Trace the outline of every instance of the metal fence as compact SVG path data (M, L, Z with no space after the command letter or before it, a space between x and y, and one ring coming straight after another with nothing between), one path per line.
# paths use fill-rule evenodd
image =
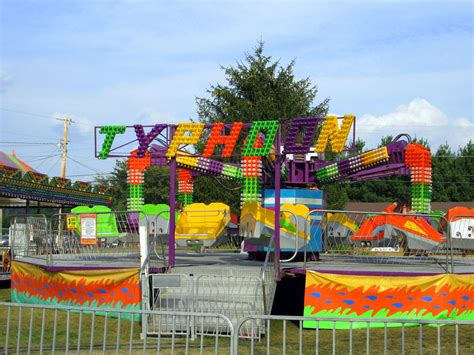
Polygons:
M234 346L233 326L226 317L218 314L202 314L190 312L183 313L177 312L172 313L160 311L131 311L111 309L68 307L16 304L0 302L0 338L0 347L4 354L15 353L66 353L70 352L81 353L134 353L138 352L202 354L206 353L231 353ZM173 321L181 317L187 319L189 325L191 317L195 320L194 327L199 331L200 337L193 337L190 328L178 334L171 328L170 336L164 336L159 333L155 336L149 336L146 330L147 318L152 316L158 319L165 317ZM230 333L224 338L217 332L209 335L199 329L204 322L208 323L225 324ZM146 326L141 328L141 322Z
M348 262L362 264L384 264L431 267L435 270L442 272L449 272L450 266L450 238L448 221L443 217L424 214L377 213L353 211L313 210L306 217L307 221L314 216L321 219L320 228L312 230L311 238L321 238L323 253L322 258L339 262ZM307 252L305 244L305 258L314 260L320 258L312 252Z
M151 238L148 254L142 267L142 284L151 286L142 288L143 305L146 309L167 311L190 312L217 312L224 315L234 322L253 314L270 314L276 288L277 268L273 243L267 250L265 262L261 268L242 266L235 266L231 268L221 267L214 265L203 265L198 268L194 266L182 266L178 268L168 270L169 273L162 273L157 269L161 262L167 259L166 255L160 256L156 250L168 250L163 247L162 236L155 233ZM150 317L147 325L149 334L169 334L171 328L178 332L185 331L188 327L188 319L184 317L176 317L172 319L164 317L157 319ZM218 329L215 329L216 324L202 321L201 330L210 333L217 331L223 334L228 334L225 324L220 324ZM194 326L195 320L191 318L192 333L197 334ZM275 242L273 237L270 242Z
M12 252L12 259L20 259L26 257L41 260L48 266L59 265L65 262L99 262L122 263L130 262L136 264L140 257L140 229L143 229L142 233L146 233L147 216L135 211L127 211L123 212L92 212L93 235L87 235L86 229L92 227L84 222L88 214L54 214L48 221L44 215L32 216L21 216L13 218L10 230L10 241Z
M31 215L17 216L11 219L11 224L9 230L9 244L11 251L12 259L23 257L31 257L33 258L41 256L46 257L49 253L48 240L50 239L49 235L49 225L46 216L41 214L39 215Z
M4 354L17 353L123 353L204 354L304 354L308 353L325 354L332 353L402 354L413 353L424 354L474 354L472 338L474 331L474 321L467 321L396 319L353 319L277 316L249 316L234 325L226 316L214 313L147 311L29 305L0 302L0 349ZM169 335L158 332L151 337L147 331L149 317L172 320ZM251 336L243 337L247 331L257 335L261 323L265 324L265 336L261 338ZM174 326L179 318L186 320L185 327L177 332ZM318 325L323 322L333 322L333 329L320 329ZM205 324L215 323L213 334L203 331ZM313 321L316 329L304 329L303 321ZM370 326L365 329L357 329L357 324L362 322ZM347 329L337 330L339 323L344 323ZM225 332L217 330L225 328Z
M251 316L241 321L233 333L239 335L242 328L249 329L255 334L259 331L261 322L266 323L266 332L264 340L256 341L253 336L248 339L236 339L235 344L234 354L304 354L308 353L317 354L408 354L470 354L474 353L474 344L472 340L474 333L474 321L453 321L443 320L439 321L404 319L376 319L326 318L279 316ZM319 329L319 322L333 322L333 329ZM303 329L303 321L311 321L315 323L315 329ZM367 329L356 329L356 324L361 323L368 325ZM337 325L343 322L348 330L337 330ZM399 328L391 328L395 323Z
M251 268L245 268L212 270L211 268L205 268L194 275L173 273L167 274L154 274L150 275L151 282L150 309L171 312L197 312L204 313L215 312L224 315L234 323L250 315L257 314L269 314L271 310L268 306L272 302L277 284L267 271L266 280L259 277L259 269ZM150 334L162 333L167 334L173 329L178 332L187 331L189 319L182 317L175 317L174 319L162 317L158 320L151 317L148 324L148 330ZM196 320L191 318L192 333L197 335L201 331L208 333L218 332L222 334L230 334L226 324L221 323L216 330L216 323L202 320L200 329L194 327ZM260 337L264 332L264 323L262 327L256 336ZM250 330L242 329L241 335L250 334ZM181 268L174 272L183 272Z
M304 234L312 234L310 238L322 240L323 259L347 263L400 265L429 267L434 272L467 272L474 264L474 216L464 215L453 216L449 222L445 217L419 214L376 213L349 211L315 210L306 215L306 221L317 220L320 228L312 228L311 232L304 230ZM55 215L49 219L42 215L19 216L12 218L9 234L12 259L26 257L42 259L49 265L73 260L88 261L136 261L140 254L140 227L143 233L149 233L147 244L149 251L149 266L155 269L167 267L169 232L167 222L159 228L150 229L150 223L158 226L159 215L149 221L147 216L136 211L96 212L98 227L97 240L92 244L84 243L81 239L81 214L65 214ZM232 237L228 241L231 249L239 244L240 238ZM319 256L308 250L305 260L317 260ZM74 228L70 224L71 218L76 219ZM296 238L303 242L305 238ZM303 223L306 230L308 223ZM308 243L303 243L306 250Z

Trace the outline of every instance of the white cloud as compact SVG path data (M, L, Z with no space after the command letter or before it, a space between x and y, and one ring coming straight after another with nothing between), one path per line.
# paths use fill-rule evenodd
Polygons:
M13 79L12 75L7 72L3 70L0 70L0 93L3 93L7 91L7 87L11 86L13 82Z
M360 137L366 141L369 148L377 146L383 136L395 136L401 133L408 133L413 137L424 138L430 143L432 150L436 150L440 144L447 142L454 150L460 146L464 146L469 140L474 138L474 124L471 119L465 118L449 118L445 113L425 99L421 98L416 98L407 104L402 104L393 112L377 116L370 114L365 114L357 120L357 126L356 131Z
M151 108L145 108L139 112L137 116L137 123L141 123L147 125L147 124L168 123L177 123L179 120L172 114L168 112L162 112L158 110Z
M52 118L53 122L57 125L63 125L63 121L60 119L67 117L73 121L74 128L78 127L77 128L79 132L83 135L88 135L92 133L94 129L94 125L92 121L86 117L83 117L72 114L66 114L58 112L52 113Z

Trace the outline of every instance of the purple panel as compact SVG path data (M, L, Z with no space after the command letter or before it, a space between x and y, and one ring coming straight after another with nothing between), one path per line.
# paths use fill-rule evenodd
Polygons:
M166 157L167 147L164 147L154 144L150 147L151 159L151 165L166 166L168 165L168 161Z
M338 161L337 165L339 173L342 176L349 174L351 168L350 167L350 161L348 160L343 160L339 162Z
M392 143L387 145L387 150L390 157L390 163L404 163L405 161L405 151L408 144L407 142L403 141L398 141L394 143Z
M136 124L138 125L134 125L135 132L139 143L139 146L137 150L137 157L143 157L148 148L150 144L167 126L166 124L155 124L148 134L145 134L144 130L142 125Z
M305 154L309 152L315 137L316 131L317 126L321 119L316 117L310 118L298 118L294 119L290 122L290 126L287 130L287 132L284 143L284 147L283 154ZM296 143L298 134L302 127L304 130L304 135L302 140L300 144Z
M357 172L357 173L347 176L348 179L359 180L368 180L377 178L390 176L398 174L406 174L407 168L402 164L387 164L382 166Z
M404 151L406 148L408 144L406 141L396 141L398 142L388 144L387 146L388 154L390 154L395 151Z

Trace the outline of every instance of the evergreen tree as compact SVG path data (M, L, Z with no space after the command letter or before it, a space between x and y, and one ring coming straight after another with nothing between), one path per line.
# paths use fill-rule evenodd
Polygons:
M318 91L316 85L312 84L309 78L297 80L294 75L295 60L283 67L279 61L273 61L271 56L264 55L264 42L260 41L252 54L245 53L245 61L239 62L234 66L222 67L225 73L226 85L219 84L213 85L207 91L211 98L196 98L198 116L200 121L206 123L223 122L230 123L238 121L243 122L251 122L255 120L278 120L282 122L288 119L303 116L325 116L327 112L329 99L325 99L320 103L315 105L314 101Z

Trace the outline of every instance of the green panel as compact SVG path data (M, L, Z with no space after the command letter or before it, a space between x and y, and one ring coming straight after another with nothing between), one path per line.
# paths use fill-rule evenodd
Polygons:
M105 238L118 237L119 233L116 220L116 217L109 207L103 206L94 206L91 208L87 206L78 206L70 210L72 214L97 213L97 228L98 238ZM78 224L79 226L78 231L80 234L80 215L78 218ZM101 212L112 212L110 213L99 213Z
M106 134L106 136L102 145L102 149L99 153L99 159L106 159L108 156L114 140L116 135L119 134L123 134L125 131L127 127L125 126L102 126L99 131L100 134Z
M146 215L157 215L162 211L167 211L160 214L160 216L164 219L170 221L169 205L163 204L146 204L142 206L141 205L140 210ZM179 214L176 211L175 215L176 221L177 219Z
M243 156L268 156L275 139L279 126L279 122L275 120L268 121L253 121L249 134L247 135L246 142L242 155ZM264 142L262 148L254 148L254 145L260 132L265 132L265 137Z

